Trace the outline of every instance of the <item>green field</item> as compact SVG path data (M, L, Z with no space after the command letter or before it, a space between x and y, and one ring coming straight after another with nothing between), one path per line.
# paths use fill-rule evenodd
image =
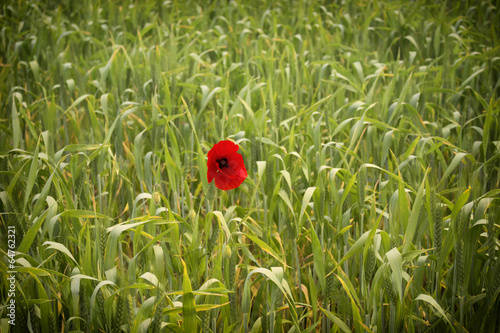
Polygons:
M0 332L380 332L500 332L500 1L363 1L359 0L313 1L174 1L4 0L0 6L0 304ZM237 143L249 175L239 187L225 192L207 181L207 152L222 139Z

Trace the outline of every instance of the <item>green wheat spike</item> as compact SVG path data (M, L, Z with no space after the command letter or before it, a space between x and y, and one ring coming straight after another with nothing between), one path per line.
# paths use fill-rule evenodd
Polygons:
M158 333L160 332L164 303L164 297L161 297L161 298L156 307L151 325L151 332L154 333Z
M274 163L273 163L270 161L268 161L266 167L266 179L265 188L265 192L269 197L272 193L271 192L273 188L273 171Z
M85 283L82 283L80 287L80 298L79 296L80 302L80 317L83 318L83 322L81 323L81 327L83 331L86 331L86 328L89 317L89 311L88 296L86 293L86 288Z
M441 252L442 240L442 225L441 210L439 202L437 201L437 197L434 189L432 189L430 196L430 202L432 217L434 224L434 244L436 256L439 258Z
M104 305L104 297L101 289L99 289L97 293L96 299L97 299L98 310L97 310L100 317L104 320L105 320Z
M281 103L278 103L278 105L276 107L275 127L277 129L279 129L280 124L281 120L281 116L282 112L281 107L282 109Z
M101 220L97 220L100 226L100 230L99 237L100 237L99 241L100 245L99 243L100 249L99 247L100 253L100 259L102 264L104 264L106 247L107 238L107 234L105 229L104 224Z
M36 312L35 305L31 304L33 305L29 305L29 312L31 323L31 327L32 325L33 332L37 333L40 332L40 325L38 317L36 314Z
M13 201L11 195L8 193L7 192L6 199L6 212L12 213L8 215L7 216L7 220L9 223L9 225L13 225L12 221L15 221L15 223L19 223L17 221L17 217L15 217L15 211Z
M256 162L258 161L257 152L257 146L258 144L256 139L254 138L256 137L252 137L251 140L251 152L252 164L252 168L255 167L256 167Z
M326 297L327 303L331 303L335 300L334 299L335 277L333 273L331 273L331 272L333 268L332 264L329 264L328 266L326 280Z
M488 234L488 255L490 262L490 267L494 267L495 261L497 261L496 254L495 256L496 250L496 242L494 230L494 221L495 221L494 217L492 213L489 213L488 218L487 230ZM496 210L500 211L500 208ZM498 212L497 215L499 215Z
M7 215L7 220L9 223L9 225L15 225L16 229L20 231L22 234L26 234L26 228L24 227L28 225L27 216L24 214L21 215L16 209L13 201L11 195L7 192L6 199L6 212L10 214ZM21 242L22 238L20 237L16 237L16 249Z
M97 185L97 173L98 175L97 168L97 163L96 159L99 157L95 157L90 163L89 167L91 172L91 181L94 187L98 186Z
M19 332L28 332L29 328L28 327L28 318L27 313L28 309L23 305L24 306L19 306L17 311L16 314L18 321L19 322L15 325L18 325Z
M151 297L151 291L150 289L146 289L144 293L145 294L145 298L148 299ZM143 269L145 268L144 266L146 265L146 263L145 265L146 261L144 258L144 263Z
M46 141L47 149L47 154L51 162L54 162L54 147L53 136L49 130L47 137L47 143Z
M419 226L423 224L426 215L425 214L425 206L423 205L421 205L419 212L418 219L418 223L417 223ZM412 242L412 243L416 245L418 236L418 232L415 232Z
M490 289L490 296L492 296L494 291L496 291L500 286L500 260L497 260L495 266L492 271L492 276L493 288ZM489 298L492 299L492 298L493 297Z
M128 316L127 320L128 320L129 327L130 327L133 321L134 317L134 303L132 295L129 294L131 293L127 293L127 301L126 305L127 305Z
M207 254L210 255L217 244L217 243L219 236L219 225L218 221L214 221L216 222L212 224L212 233L209 239L207 246Z
M76 182L75 181L77 187L75 193L77 198L80 198L81 194L85 184L88 180L87 174L85 169L83 168L82 168ZM80 202L80 200L77 201Z
M234 245L231 245L231 255L229 259L229 286L233 292L229 293L229 297L231 308L231 313L232 323L236 322L237 315L236 292L236 288L237 283L236 278L236 265L238 257L238 252Z
M37 249L39 245L39 243L40 235L37 233L33 240L32 244L30 248L33 249Z
M388 273L387 272L384 276L383 280L385 289L387 293L392 304L396 305L398 300L397 297L396 292L394 289L390 280L390 274Z
M215 198L216 192L215 185L213 181L212 183L210 183L207 189L206 198L208 201L209 202L213 202Z
M231 324L236 322L236 312L237 314L236 305L236 297L234 291L232 291L228 293L228 297L230 309Z
M58 198L57 191L56 192L55 180L50 187L49 193L49 197L50 196L55 199L56 198Z
M216 117L215 116L214 123L217 137L222 135L222 120Z
M229 279L230 287L232 288L235 286L236 266L238 256L237 252L238 252L233 243L230 247L231 249L231 253L229 259Z
M129 206L129 207L133 207L134 201L134 191L133 186L129 185L131 186L125 186L126 194L126 199Z
M153 93L155 92L156 88L161 80L159 80L159 77L157 67L157 59L155 49L151 49L150 52L149 62L150 64L150 71L152 79L153 87Z
M457 284L458 290L460 290L461 291L464 285L465 274L464 269L464 242L462 239L458 239L455 245L456 247L456 258L457 280Z
M345 199L342 207L342 213L348 212L346 211L350 208L351 202L350 194L348 194Z
M268 318L265 307L265 303L263 303L262 306L263 308L261 318L261 332L266 333L267 333L269 329L268 326Z
M210 331L210 311L203 311L200 316L201 316L202 320L202 333L209 333Z
M122 331L121 328L122 322L123 324L125 306L124 302L123 297L120 293L116 299L116 314L115 319L113 323L114 327L114 332L119 333Z
M394 236L391 232L390 239L391 248L396 248L398 246L397 237L395 234Z
M327 189L323 189L323 196L322 205L323 213L322 217L324 220L324 216L329 214L329 206L330 198L329 190Z
M55 316L52 310L49 310L49 328L51 332L56 332L57 330L57 325Z
M375 252L373 248L373 246L369 246L366 262L367 267L365 273L366 271L366 279L368 283L370 283L376 268L376 259Z
M464 287L465 275L465 254L464 256L465 248L465 240L467 232L468 226L468 220L469 216L460 212L459 217L459 246L460 252L458 258L458 269L459 267L458 276L458 285L460 291Z

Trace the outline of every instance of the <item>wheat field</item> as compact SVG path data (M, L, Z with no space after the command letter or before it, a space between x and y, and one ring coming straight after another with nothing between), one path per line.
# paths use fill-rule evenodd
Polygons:
M4 0L0 6L0 206L1 332L246 332L500 332L500 3L496 1L391 1L387 0L201 1L70 1ZM241 184L232 190L221 190L206 178L211 169L207 153L222 139L237 143L248 175Z

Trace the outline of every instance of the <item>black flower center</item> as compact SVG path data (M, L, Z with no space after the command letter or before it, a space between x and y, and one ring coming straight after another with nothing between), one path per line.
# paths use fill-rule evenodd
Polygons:
M223 158L221 159L217 159L216 162L217 162L220 169L227 168L229 168L229 166L227 158Z

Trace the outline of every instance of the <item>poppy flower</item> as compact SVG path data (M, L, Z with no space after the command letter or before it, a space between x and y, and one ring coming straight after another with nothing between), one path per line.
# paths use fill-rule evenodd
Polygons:
M242 155L237 153L239 146L231 141L227 140L223 140L214 145L214 146L208 153L208 160L207 165L208 169L207 174L208 181L210 184L214 178L215 180L215 186L222 190L230 190L239 187L246 178L247 176L247 171L245 167Z

